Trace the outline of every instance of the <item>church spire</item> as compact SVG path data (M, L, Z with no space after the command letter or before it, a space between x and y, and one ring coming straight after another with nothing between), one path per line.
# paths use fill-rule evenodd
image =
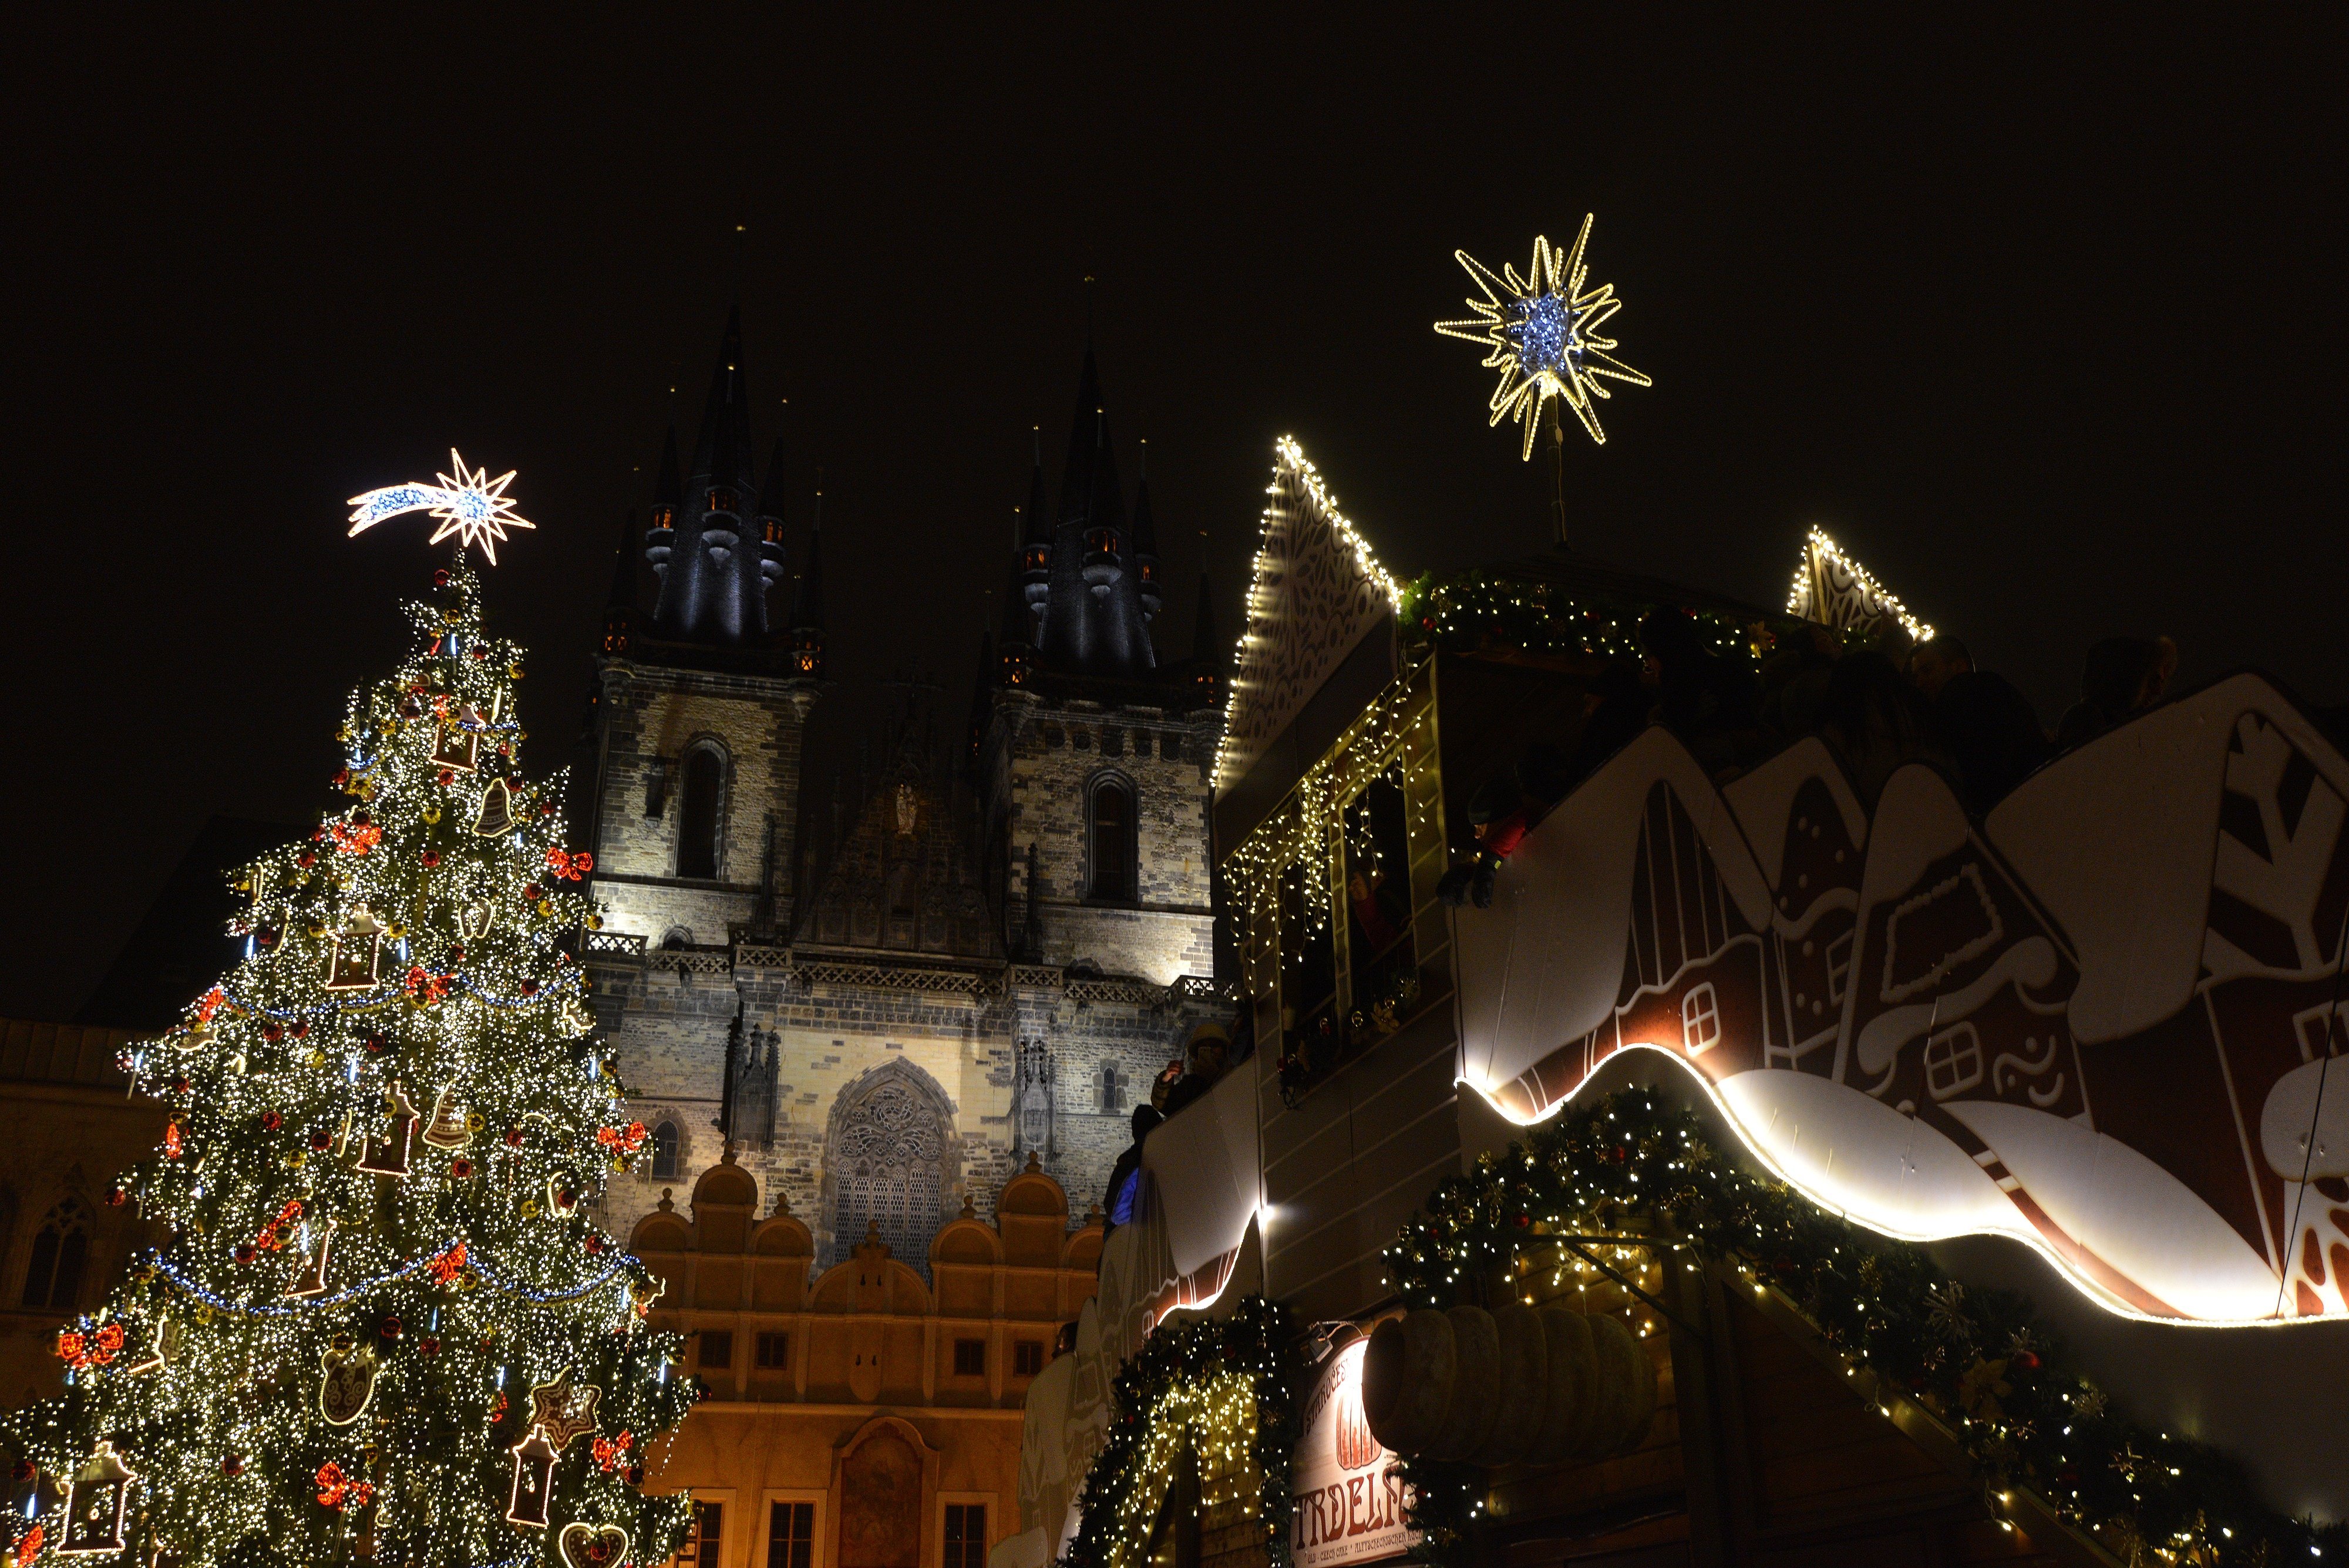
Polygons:
M767 633L766 590L781 565L767 558L755 513L749 511L755 495L748 399L741 346L740 306L730 312L713 372L694 460L675 503L673 524L648 535L647 554L661 570L662 590L656 616L657 635L667 640L729 647L761 641ZM673 485L673 456L665 455L660 490Z
M1042 660L1048 667L1073 673L1133 678L1145 675L1154 662L1144 624L1096 358L1089 347L1084 358L1050 557L1045 612L1039 639Z
M824 637L821 556L822 492L817 490L813 524L806 544L803 563L795 583L790 614L790 632L794 673L814 680L823 678ZM781 483L771 477L771 484Z
M1144 618L1155 616L1162 607L1158 560L1149 499L1147 470L1147 440L1141 443L1142 457L1131 534L1131 549L1138 597Z
M605 611L602 651L605 656L617 657L626 655L631 639L631 623L636 606L637 576L637 520L632 508L626 514Z

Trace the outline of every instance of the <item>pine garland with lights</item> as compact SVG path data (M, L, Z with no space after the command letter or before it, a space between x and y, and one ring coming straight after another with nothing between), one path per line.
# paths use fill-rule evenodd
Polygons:
M1698 1115L1632 1088L1579 1106L1438 1189L1384 1256L1407 1304L1444 1308L1547 1271L1559 1284L1573 1255L1554 1236L1619 1238L1621 1247L1658 1252L1684 1248L1706 1263L1739 1270L1758 1289L1775 1288L1847 1361L1903 1389L1948 1425L1992 1491L2025 1487L2126 1560L2251 1566L2349 1552L2349 1526L2286 1518L2259 1501L2239 1464L2209 1446L2159 1433L2123 1416L2091 1381L2065 1369L2059 1340L2020 1294L1963 1289L1921 1249L1851 1225L1709 1146ZM1473 1466L1402 1459L1422 1559L1444 1565L1475 1562L1484 1475Z
M246 955L165 1034L125 1052L129 1076L170 1113L163 1142L113 1193L167 1237L102 1306L59 1334L67 1393L0 1422L16 1472L1 1530L18 1568L53 1552L191 1568L362 1560L430 1568L593 1567L667 1558L684 1534L687 1502L638 1492L647 1442L683 1419L694 1389L671 1372L682 1342L643 1326L659 1282L594 1225L585 1210L646 1143L591 1028L585 975L569 948L595 918L582 884L593 862L562 845L561 780L526 781L512 707L522 650L482 631L480 581L461 559L411 611L419 643L398 672L353 696L336 784L349 799L309 835L235 873Z
M1640 620L1658 607L1658 602L1564 589L1540 581L1471 576L1439 578L1430 572L1404 587L1397 615L1406 646L1432 646L1446 652L1474 652L1496 645L1522 653L1544 657L1640 659L1643 650L1637 633ZM1708 652L1736 659L1763 656L1796 620L1795 617L1765 617L1748 622L1701 607L1689 611Z
M1159 1328L1126 1363L1114 1380L1112 1418L1103 1445L1087 1473L1079 1530L1060 1561L1066 1568L1130 1568L1148 1561L1151 1532L1174 1479L1173 1467L1187 1443L1232 1461L1241 1441L1262 1485L1249 1513L1262 1521L1271 1564L1283 1568L1289 1563L1290 1459L1300 1435L1296 1392L1303 1384L1295 1333L1283 1308L1259 1295L1240 1299L1230 1317ZM1208 1497L1203 1476L1203 1507L1219 1500Z

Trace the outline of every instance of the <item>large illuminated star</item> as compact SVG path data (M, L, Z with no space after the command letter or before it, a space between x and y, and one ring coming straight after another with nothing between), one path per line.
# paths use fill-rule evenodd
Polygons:
M409 512L428 509L440 525L429 543L436 544L454 533L461 547L478 544L492 565L496 564L494 543L507 538L506 526L531 529L535 526L514 513L514 503L502 493L517 471L509 471L492 481L486 476L486 467L470 472L454 448L450 456L455 474L438 474L439 485L412 483L371 491L351 500L354 508L347 536L354 536L378 523Z
M1610 396L1599 377L1648 388L1651 380L1605 352L1617 347L1615 339L1597 336L1597 329L1621 306L1609 284L1586 290L1584 254L1594 219L1588 214L1570 251L1554 252L1545 237L1536 238L1528 275L1522 277L1509 265L1498 277L1462 250L1454 255L1484 293L1485 300L1467 299L1475 318L1435 323L1438 333L1490 347L1484 367L1502 372L1491 401L1492 425L1514 416L1525 426L1523 455L1529 459L1543 410L1553 396L1572 408L1595 442L1605 443L1593 400Z

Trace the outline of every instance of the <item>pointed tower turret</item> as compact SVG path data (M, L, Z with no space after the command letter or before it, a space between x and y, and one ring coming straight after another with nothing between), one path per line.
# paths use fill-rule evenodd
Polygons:
M1191 655L1192 681L1201 706L1213 706L1219 695L1221 683L1226 671L1229 650L1223 644L1216 627L1212 587L1208 574L1203 570L1199 576Z
M661 639L730 648L761 639L767 631L765 593L770 578L761 550L745 546L746 529L752 545L759 542L748 399L742 357L739 306L730 314L713 373L695 455L677 511L672 539L659 541L666 565L655 628Z
M795 584L790 613L790 635L794 672L809 679L823 679L824 665L824 639L821 550L822 530L822 490L817 491L813 524L806 545L804 560Z
M762 611L766 592L783 574L787 560L787 528L784 500L785 441L780 434L774 441L760 490L760 519L761 533L759 548L761 577L760 601Z
M1147 440L1141 443L1142 457L1131 532L1131 549L1137 596L1144 619L1155 616L1162 607L1158 559L1149 499L1147 467Z
M677 520L681 503L682 484L676 428L673 422L667 429L656 481L648 527L645 538L644 554L661 585L662 598L666 598L667 581L676 535Z
M1040 639L1041 658L1047 667L1072 673L1137 678L1154 664L1130 559L1131 552L1095 355L1089 347L1083 364L1050 560L1049 590Z
M608 656L625 656L629 649L636 602L638 533L636 514L632 509L626 514L605 611L602 651Z

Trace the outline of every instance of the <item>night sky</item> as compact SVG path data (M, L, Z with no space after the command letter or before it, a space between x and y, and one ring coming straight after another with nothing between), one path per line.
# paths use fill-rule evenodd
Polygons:
M1605 405L1608 445L1568 449L1571 529L1588 554L1775 605L1806 524L1822 524L1909 602L2058 715L2092 639L2122 631L2175 635L2185 684L2257 665L2319 704L2349 700L2341 626L2339 168L2340 26L2231 7L2203 34L2156 33L2158 9L1949 11L1935 32L1898 6L1811 25L1775 6L1734 22L1688 11L1504 7L1455 10L1450 26L1272 19L1240 31L991 7L835 23L816 7L625 9L605 4L522 20L485 6L366 33L346 8L15 7L1 28L7 331L9 765L0 867L0 1014L69 1016L207 815L306 821L326 806L346 693L406 651L399 604L433 567L419 518L345 539L345 497L444 467L450 445L502 472L536 529L499 552L490 613L534 651L523 701L533 769L568 760L623 514L645 504L666 421L690 443L728 305L740 297L759 440L789 436L795 541L823 472L835 758L871 682L920 665L959 720L1041 422L1056 479L1090 314L1125 476L1143 436L1171 596L1161 657L1187 653L1197 571L1212 574L1226 637L1235 630L1275 437L1294 434L1390 566L1406 574L1543 548L1548 469L1485 421L1491 375L1429 323L1462 312L1458 246L1497 266L1597 213L1591 275L1619 289L1620 357L1655 379Z

